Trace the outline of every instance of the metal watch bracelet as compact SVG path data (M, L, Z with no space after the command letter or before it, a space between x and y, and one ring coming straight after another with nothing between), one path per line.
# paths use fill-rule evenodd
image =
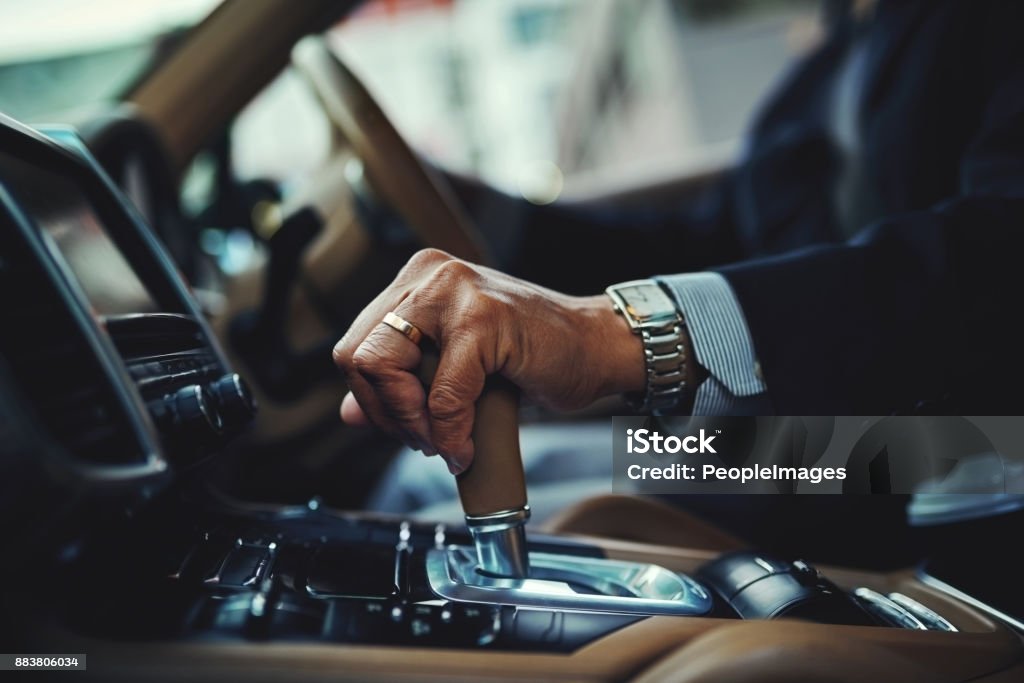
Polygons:
M638 412L665 411L674 407L687 396L686 350L683 341L684 318L659 284L651 280L641 280L613 285L606 290L616 310L624 317L634 333L641 337L643 345L647 378L646 388L644 394L625 397L630 408Z
M647 376L647 386L645 394L641 397L627 397L630 407L638 412L663 411L673 408L686 396L687 386L685 350L682 343L682 332L683 322L681 317L678 322L667 328L649 328L641 327L640 334L643 342Z

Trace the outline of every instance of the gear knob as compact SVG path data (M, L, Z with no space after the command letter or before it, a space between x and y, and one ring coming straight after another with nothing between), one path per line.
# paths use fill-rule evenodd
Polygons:
M477 553L479 570L490 575L524 579L530 572L524 525L530 517L519 439L519 391L510 381L498 376L490 377L476 405L476 414L472 436L475 447L474 459L469 468L457 476L457 485L468 528L473 538ZM428 387L437 366L437 352L424 348L420 375Z
M474 460L468 469L457 477L457 485L468 528L473 537L478 556L480 570L496 576L524 578L530 573L524 526L530 515L526 492L525 478L520 450L518 416L519 390L504 378L491 377L477 403L473 435L475 447Z

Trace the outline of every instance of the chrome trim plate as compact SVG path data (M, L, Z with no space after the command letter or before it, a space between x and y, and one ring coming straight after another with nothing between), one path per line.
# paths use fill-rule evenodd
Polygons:
M907 610L913 614L930 630L936 630L954 632L959 631L952 623L931 609L910 597L898 592L891 592L888 597L894 602Z
M494 577L478 572L475 550L462 545L429 550L426 561L426 569L431 588L438 596L452 601L516 606L647 615L701 616L711 611L712 599L707 590L691 578L652 564L535 552L529 553L530 578L522 579Z
M919 570L916 575L921 582L961 601L982 612L1008 625L1020 633L1024 633L1024 621L1003 612L983 602L931 575L924 571Z

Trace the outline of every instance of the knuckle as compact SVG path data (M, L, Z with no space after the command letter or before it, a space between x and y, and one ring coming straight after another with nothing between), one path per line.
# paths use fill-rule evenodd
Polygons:
M416 406L403 403L396 403L388 406L388 411L393 419L402 424L415 424L422 420L425 416L423 410Z
M332 354L334 363L340 368L343 373L348 373L354 370L352 357L354 356L350 350L343 348L335 348Z
M352 353L350 362L353 370L361 374L374 374L379 371L383 360L380 350L376 344L368 340L361 345Z
M438 422L442 423L455 421L464 414L464 407L463 402L460 398L460 392L450 385L442 384L432 387L428 399L428 410L432 419Z
M449 284L461 281L474 281L478 274L474 268L466 262L453 259L450 259L439 265L434 272L434 278L442 283Z
M343 371L347 371L351 370L352 357L354 350L349 334L345 334L337 343L332 350L332 356L334 363L340 367Z
M424 267L435 265L453 258L445 252L435 248L426 248L418 251L411 257L407 263L406 268L410 268L418 270Z

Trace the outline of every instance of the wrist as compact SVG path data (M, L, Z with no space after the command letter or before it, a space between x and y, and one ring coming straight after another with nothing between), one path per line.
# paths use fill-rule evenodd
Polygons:
M597 379L595 391L597 397L619 394L641 393L646 389L647 375L643 344L641 338L633 332L624 318L617 312L608 296L603 294L577 298L577 307L584 321L583 326L586 341L585 356L588 360L586 368Z

